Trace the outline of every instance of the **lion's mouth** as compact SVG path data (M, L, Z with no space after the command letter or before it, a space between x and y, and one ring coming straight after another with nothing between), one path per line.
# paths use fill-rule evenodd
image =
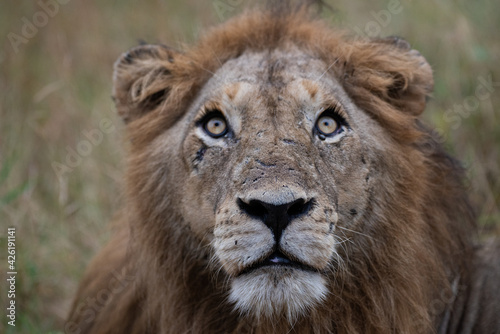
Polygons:
M264 259L253 264L244 269L239 275L246 274L257 269L268 267L287 267L308 271L318 272L316 269L303 263L295 261L291 259L280 251L274 251L273 253Z

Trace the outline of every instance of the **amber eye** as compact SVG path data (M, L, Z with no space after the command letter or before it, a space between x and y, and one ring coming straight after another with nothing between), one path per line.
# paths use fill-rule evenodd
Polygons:
M318 121L317 119L316 127L319 133L325 136L329 136L335 133L339 128L339 124L333 117L328 115L324 115L324 116L319 117Z
M214 138L218 138L224 136L227 132L227 123L225 119L220 115L214 115L206 120L204 123L204 129L207 134Z

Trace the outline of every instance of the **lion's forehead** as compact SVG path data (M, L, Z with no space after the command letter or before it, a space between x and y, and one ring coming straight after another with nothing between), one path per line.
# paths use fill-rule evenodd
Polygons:
M292 48L258 52L247 52L236 58L229 60L217 71L212 79L207 84L208 99L216 99L227 109L243 107L262 105L268 111L278 108L281 100L288 107L300 107L315 105L319 107L326 102L327 98L338 94L330 94L341 90L340 86L333 78L325 75L328 65L318 58L292 47Z
M257 52L255 51L249 51L245 52L238 57L231 59L224 63L222 67L216 72L215 77L218 76L228 82L234 82L238 81L252 83L258 83L269 82L274 84L278 84L298 78L302 78L314 80L318 78L328 67L323 61L313 55L307 53L296 47L282 48Z

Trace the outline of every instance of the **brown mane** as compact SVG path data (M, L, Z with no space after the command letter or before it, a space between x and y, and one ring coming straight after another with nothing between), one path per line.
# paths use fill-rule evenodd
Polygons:
M306 7L291 10L250 11L210 31L194 46L175 55L175 62L170 59L173 50L167 48L151 51L161 62L150 62L138 52L132 51L117 62L115 97L118 111L126 120L128 137L131 141L127 175L127 206L117 224L118 233L96 260L82 285L66 328L67 332L116 333L271 333L282 325L265 323L255 329L251 320L240 316L226 302L226 276L208 265L213 253L193 237L182 216L169 208L175 205L173 199L159 192L161 187L145 180L145 173L155 174L158 181L165 171L160 164L152 165L145 153L154 139L180 119L197 93L222 64L249 50L269 50L292 44L323 60L354 102L387 130L395 141L391 151L404 155L392 155L376 168L382 171L397 163L405 171L404 175L386 174L397 186L383 194L384 198L374 199L370 208L372 223L361 231L354 246L341 249L341 257L348 259L330 283L334 290L323 305L295 324L294 332L335 333L406 333L427 332L439 325L440 319L449 309L453 300L445 298L456 293L454 283L460 286L469 279L467 268L473 258L473 240L475 236L475 218L462 183L464 174L459 164L447 155L434 137L416 119L425 109L425 98L432 89L432 71L423 67L418 57L408 57L409 46L397 40L377 41L352 37L343 32L332 31L324 22L312 16ZM130 284L123 291L109 296L92 318L81 305L85 298L95 296L109 284L113 271L127 270ZM129 75L127 66L143 62L141 80ZM385 241L382 248L372 237L375 233ZM384 199L390 199L391 207L384 206ZM441 306L432 309L437 300Z

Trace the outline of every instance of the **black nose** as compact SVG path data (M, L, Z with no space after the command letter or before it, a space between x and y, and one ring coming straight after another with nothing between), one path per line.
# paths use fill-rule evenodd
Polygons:
M245 202L238 198L238 204L241 210L247 214L260 220L267 226L270 228L274 236L276 242L278 243L284 230L292 220L307 213L311 208L313 200L307 201L303 199L298 199L288 203L277 205L256 199Z

